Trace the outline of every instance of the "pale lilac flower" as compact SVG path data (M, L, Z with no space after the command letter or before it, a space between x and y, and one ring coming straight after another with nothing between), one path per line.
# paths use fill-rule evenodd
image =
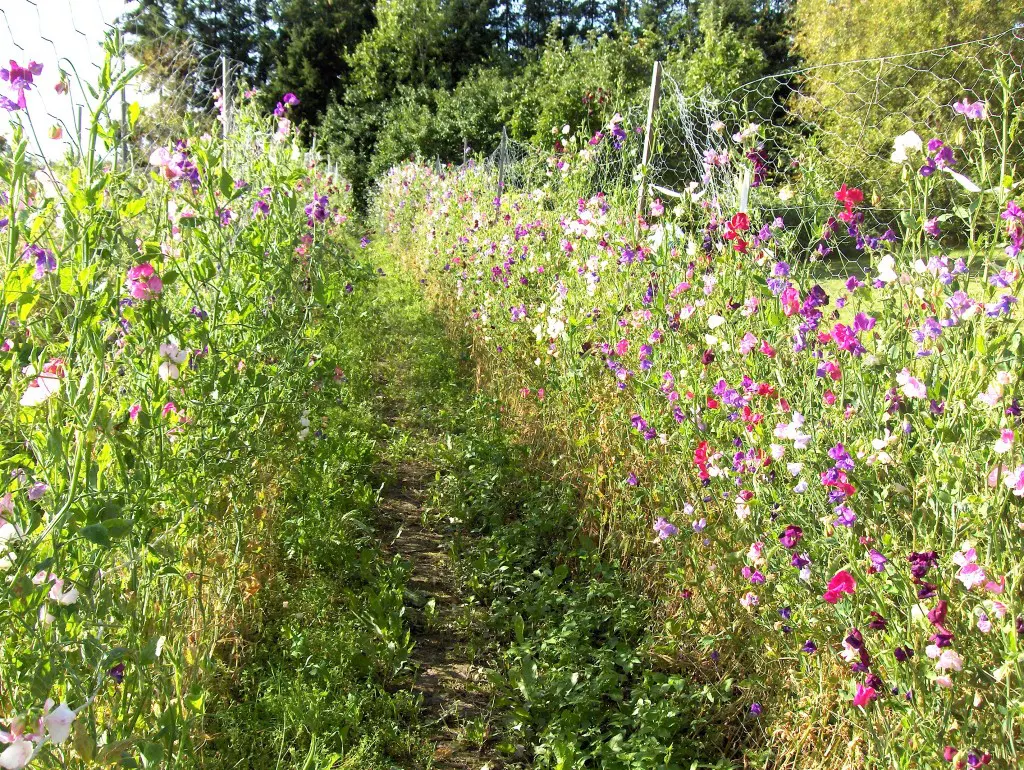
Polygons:
M905 368L900 373L896 375L896 380L905 396L911 398L924 399L927 395L927 390L926 386L910 374L909 370Z
M981 100L971 103L966 96L961 101L954 103L953 108L956 113L961 115L970 120L984 120L987 116L987 106L985 102Z

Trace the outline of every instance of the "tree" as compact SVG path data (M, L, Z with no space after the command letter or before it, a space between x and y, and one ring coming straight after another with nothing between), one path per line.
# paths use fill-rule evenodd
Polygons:
M269 73L269 55L275 35L271 22L272 0L139 0L138 5L123 15L120 21L130 40L129 49L136 58L151 65L148 75L151 84L160 84L178 59L166 59L161 53L189 49L190 61L189 76L182 80L191 87L187 98L191 107L209 105L209 94L220 82L220 56L226 56L236 68L236 75L255 85L263 85Z
M795 40L797 53L810 65L815 65L928 50L1008 31L1020 17L1020 3L994 3L989 0L797 0L795 12L796 31Z
M284 93L293 91L301 100L294 113L299 122L319 123L330 103L341 96L348 83L352 70L347 58L374 24L372 0L283 0L275 19L279 32L271 58L272 74L268 96L271 105Z

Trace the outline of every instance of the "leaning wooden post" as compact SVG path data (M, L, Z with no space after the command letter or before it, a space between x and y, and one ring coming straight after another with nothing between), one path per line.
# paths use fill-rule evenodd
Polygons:
M467 139L464 136L463 141L463 158L462 165L465 166L467 161L469 148Z
M640 179L635 226L637 227L644 210L648 167L651 155L653 139L653 127L655 115L658 107L660 94L660 86L662 74L662 65L661 61L656 61L653 68L646 125L645 129L643 149L640 172Z
M503 193L505 176L505 169L507 150L507 132L503 126L501 139L499 147L499 169L497 187L497 196L500 206L500 199Z
M228 64L226 55L222 55L221 60L221 74L222 86L221 90L222 112L222 135L225 140L228 138L230 131L230 111L229 88L229 75Z

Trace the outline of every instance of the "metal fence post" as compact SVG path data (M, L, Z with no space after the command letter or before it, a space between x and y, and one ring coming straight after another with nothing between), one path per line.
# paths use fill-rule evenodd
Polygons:
M636 218L636 223L638 223L643 214L647 184L648 166L652 150L654 118L658 108L660 93L660 86L662 74L662 65L661 61L656 61L653 68L647 117L640 173L640 187L638 195Z
M505 169L507 153L507 132L505 127L503 126L501 139L499 147L499 163L497 189L497 197L500 201L503 192L505 180Z

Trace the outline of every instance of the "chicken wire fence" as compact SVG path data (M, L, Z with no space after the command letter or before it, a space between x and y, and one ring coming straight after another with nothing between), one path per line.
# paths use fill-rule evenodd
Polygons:
M123 34L120 19L127 7L124 0L6 0L0 8L0 52L26 66L31 63L43 66L30 87L25 109L11 114L23 126L30 139L29 156L39 168L59 163L66 152L81 156L87 146L89 116L101 103L94 86L102 74L106 50L112 52L110 75L112 82L136 66L141 68L120 95L101 109L100 122L113 133L114 140L93 149L101 162L112 166L145 163L153 147L174 145L182 136L224 132L231 123L233 103L245 88L245 65L176 31L148 40L144 48L135 46L131 37ZM314 144L306 159L310 163L322 160ZM131 106L134 101L145 107L135 121Z
M1015 73L1019 79L1024 53L1024 29L1018 28L985 39L911 54L824 65L773 75L746 83L720 98L708 91L689 95L669 70L665 77L657 123L657 149L650 174L653 184L679 191L697 181L711 195L734 203L745 188L742 171L723 159L742 138L755 175L748 184L778 189L796 181L833 190L841 184L861 188L876 199L875 208L884 212L900 208L892 194L899 186L899 166L891 161L894 138L913 130L925 139L940 136L951 145L964 146L972 117L956 110L957 102L984 102L988 119L998 123L1019 113L1024 92L1018 79L1015 87L1006 87ZM823 205L820 199L808 198L791 205ZM1009 149L1014 160L1020 160L1020 145ZM988 141L992 146L1001 139L992 135Z
M943 184L934 186L932 203L950 211L970 206L978 191L996 188L1024 162L1024 149L1018 129L1024 120L1024 85L1021 80L1024 57L1024 26L986 38L914 53L802 68L750 81L725 94L689 91L682 85L683 73L666 69L661 79L660 100L652 121L652 153L642 171L636 154L595 151L591 182L593 192L643 185L647 200L698 202L725 211L745 210L753 206L799 222L816 210L831 211L836 207L835 191L843 185L863 191L870 225L882 231L905 213L908 166L893 160L894 140L912 131L925 143L937 137L953 151L952 163L938 165ZM540 184L551 173L552 153L508 140L482 162L494 180L502 173L506 189ZM635 129L645 125L646 103L623 111L621 125ZM838 254L829 264L837 274L851 266ZM926 163L927 146L913 159ZM747 159L738 163L737 147Z

